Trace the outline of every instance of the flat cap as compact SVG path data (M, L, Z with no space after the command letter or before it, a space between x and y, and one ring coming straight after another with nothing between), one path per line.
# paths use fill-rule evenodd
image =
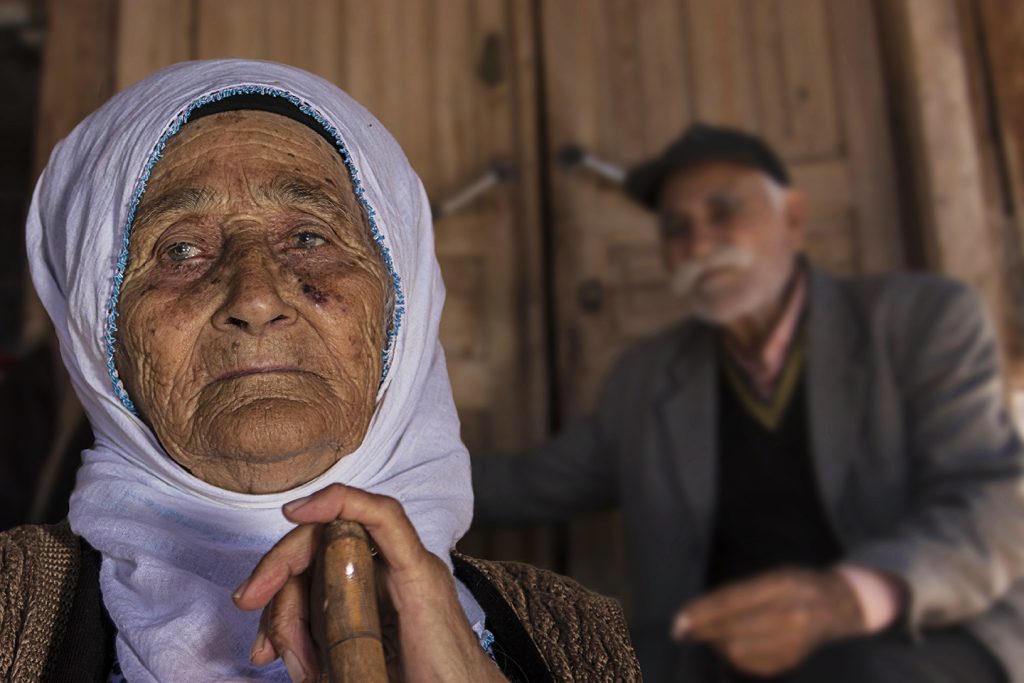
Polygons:
M657 205L659 190L665 179L676 172L703 164L718 161L732 162L757 168L784 186L790 185L790 177L784 165L775 153L762 139L737 129L696 123L687 128L681 137L668 146L660 155L631 169L624 180L624 189L627 195L639 203L653 210Z

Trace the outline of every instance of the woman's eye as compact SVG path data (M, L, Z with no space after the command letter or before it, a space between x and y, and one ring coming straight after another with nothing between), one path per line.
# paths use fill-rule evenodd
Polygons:
M199 255L200 251L195 245L185 242L180 242L173 245L166 250L168 257L173 261L179 262L188 260Z
M307 231L303 231L296 234L293 238L295 246L306 249L309 249L320 246L326 243L325 238L315 232Z

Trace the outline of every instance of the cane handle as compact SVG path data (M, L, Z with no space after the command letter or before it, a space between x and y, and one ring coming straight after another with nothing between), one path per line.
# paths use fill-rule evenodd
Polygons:
M324 622L323 644L329 683L387 683L387 674L382 642L374 573L374 565L367 533L360 523L337 520L327 524L321 539L317 578L322 589Z

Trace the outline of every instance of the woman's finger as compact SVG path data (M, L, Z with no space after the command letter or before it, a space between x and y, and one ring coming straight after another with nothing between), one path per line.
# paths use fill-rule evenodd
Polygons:
M421 569L426 551L400 503L391 498L340 485L335 484L285 506L286 517L300 525L284 536L260 561L248 579L235 592L233 597L238 608L249 610L262 608L267 604L290 576L296 576L307 570L315 559L321 531L321 524L341 518L361 523L367 530L381 554L391 568L398 572Z
M232 596L237 607L244 610L251 610L265 607L291 577L298 576L307 571L314 561L321 532L321 526L313 524L305 524L297 527L280 539L260 560L246 581L239 586Z
M250 660L254 663L261 666L269 663L278 658L279 655L270 640L267 636L269 619L271 614L271 609L269 605L261 614L259 627L255 638L250 650Z
M305 498L293 501L284 507L285 516L292 521L301 524L316 522L328 522L339 518L361 523L373 539L374 543L392 570L400 572L418 569L422 564L423 554L427 552L400 503L395 499L338 484L333 484Z
M319 675L319 667L309 628L309 594L307 581L299 577L290 577L265 611L266 618L261 629L275 654L279 653L293 681L303 681L313 683ZM274 660L262 656L258 662L255 658L253 663L264 664Z

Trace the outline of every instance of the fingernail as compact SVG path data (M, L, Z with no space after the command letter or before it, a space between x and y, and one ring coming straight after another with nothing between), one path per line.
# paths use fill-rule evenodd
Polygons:
M266 637L261 629L257 634L256 638L250 652L250 660L254 660L257 655L263 651L266 645Z
M291 513L297 510L305 505L310 500L312 496L307 496L294 500L284 505L284 511L287 513Z
M687 615L683 614L677 617L673 625L672 634L673 639L677 640L681 640L686 637L690 629L691 625L690 619Z
M290 677L294 683L303 683L306 679L306 672L299 660L291 650L285 650L282 656L286 669Z
M236 589L232 594L232 598L236 601L239 600L245 591L251 580L251 577L243 581Z

